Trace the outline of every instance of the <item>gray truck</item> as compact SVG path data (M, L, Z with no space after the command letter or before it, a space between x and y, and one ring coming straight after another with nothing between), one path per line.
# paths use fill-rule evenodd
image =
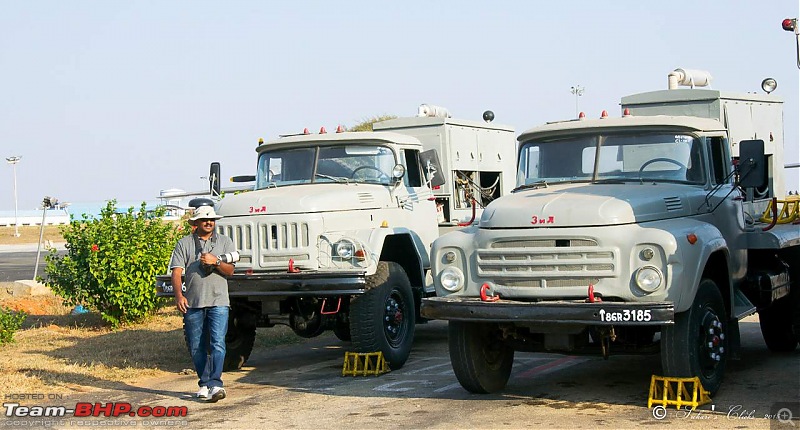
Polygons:
M765 342L771 351L794 351L800 338L800 226L796 220L797 202L777 202L772 208L786 207L785 216L767 208L775 197L784 197L782 101L772 95L736 94L694 87L710 81L710 75L679 69L669 74L669 89L627 96L621 100L622 117L585 118L545 124L522 133L518 138L518 187L510 194L494 201L484 210L478 224L436 239L430 256L437 297L423 298L421 313L426 318L448 320L450 361L461 385L470 392L489 393L503 389L509 380L515 351L537 351L604 355L660 352L664 376L697 377L711 394L719 389L728 359L739 349L739 320L757 312Z
M450 118L444 109L423 105L418 116L375 123L372 132L301 133L258 144L257 175L238 177L237 181L256 181L251 191L209 201L224 218L217 222L217 231L231 238L241 258L228 282L231 305L225 369L239 369L251 355L257 328L286 324L299 336L311 338L331 329L340 340L351 341L353 352L382 352L391 369L401 368L410 354L421 298L435 294L430 277L429 249L441 230L452 230L473 222L484 205L512 189L515 183L515 142L512 128L490 122L494 115L487 111L484 122ZM168 275L157 278L158 296L171 296L173 289ZM219 190L219 166L212 164L212 189Z

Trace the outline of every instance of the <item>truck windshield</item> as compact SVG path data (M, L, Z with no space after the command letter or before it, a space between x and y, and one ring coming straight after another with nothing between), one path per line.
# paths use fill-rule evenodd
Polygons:
M654 182L671 182L701 184L705 182L701 145L697 138L687 134L663 133L633 134L584 135L544 141L525 141L520 148L517 186L523 186L541 183L568 182L615 182L619 181Z
M339 145L337 146L321 146L268 150L261 153L258 162L257 189L289 185L328 182L337 182L341 183L360 182L390 185L392 170L396 163L395 156L389 147L374 145Z

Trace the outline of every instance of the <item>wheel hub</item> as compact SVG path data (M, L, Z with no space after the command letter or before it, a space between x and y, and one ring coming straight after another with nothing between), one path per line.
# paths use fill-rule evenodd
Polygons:
M701 350L701 360L704 369L714 369L722 359L725 352L724 345L725 334L723 329L723 325L716 314L708 309L702 321L701 328L703 331L703 336L700 337L703 343Z
M385 305L384 324L385 331L390 340L395 340L400 336L403 328L403 324L405 319L403 305L393 294L387 300Z

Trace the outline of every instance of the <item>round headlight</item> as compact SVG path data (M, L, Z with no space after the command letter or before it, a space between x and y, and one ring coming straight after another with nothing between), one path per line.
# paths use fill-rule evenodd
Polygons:
M405 167L401 164L397 164L393 167L392 171L392 175L395 179L399 179L403 177L405 175L406 171Z
M337 256L341 258L346 259L352 258L355 252L355 246L352 242L348 241L340 241L336 243L336 252Z
M453 267L449 267L440 272L440 280L442 287L446 290L451 292L455 292L461 289L463 284L463 276L462 272L458 269Z
M662 282L662 274L657 268L650 266L646 266L638 269L635 276L637 286L644 292L649 293L656 291Z

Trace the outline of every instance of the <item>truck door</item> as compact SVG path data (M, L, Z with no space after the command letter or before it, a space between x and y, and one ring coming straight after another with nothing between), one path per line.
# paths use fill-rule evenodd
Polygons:
M727 140L722 137L706 137L706 147L709 153L712 186L720 188L710 196L708 201L709 210L712 210L713 224L718 228L729 245L730 255L730 271L732 281L736 284L746 275L746 250L745 225L743 205L744 197L731 178L731 161Z
M415 149L401 149L400 154L401 163L407 168L401 183L395 191L399 202L408 216L409 221L408 225L413 227L428 249L438 235L438 226L435 200L431 200L434 194L425 182L419 151Z

